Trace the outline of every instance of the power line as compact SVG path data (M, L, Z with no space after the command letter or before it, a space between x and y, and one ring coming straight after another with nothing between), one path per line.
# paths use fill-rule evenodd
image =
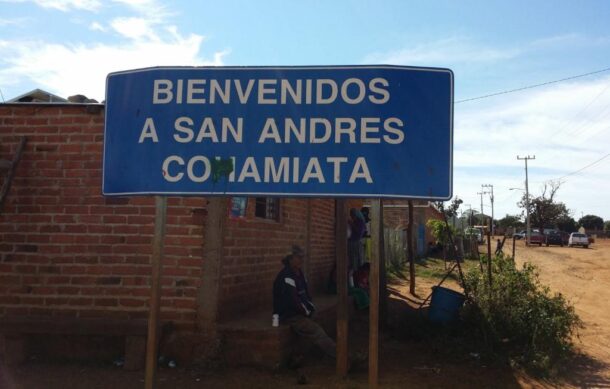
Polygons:
M610 83L605 86L605 87L602 91L595 96L588 104L575 115L570 119L570 122L577 118L578 117L583 113L600 97L607 91L610 86ZM554 135L555 137L566 130L569 129L568 122L564 122L562 126L560 128ZM583 126L578 126L579 128Z
M571 146L576 147L588 143L592 138L605 131L610 129L610 127L599 127L595 121L601 122L610 112L610 104L603 108L603 110L592 116L588 119L590 123L583 122L563 134L563 137L568 137ZM547 157L554 157L563 152L560 149L556 149ZM557 138L563 131L569 128L567 127L553 134L553 138ZM586 136L586 132L594 126L598 126L599 128Z
M597 160L575 171L569 173L559 178L558 180L561 180L567 177L578 173L600 162L606 158L610 156L610 153L608 153Z
M572 76L560 79L537 84L530 85L518 88L494 93L466 99L460 100L454 102L455 104L477 100L500 95L512 93L525 90L539 87L561 82L579 78L610 71L610 67L599 70Z
M514 196L520 192L510 191L508 196L497 202L497 204L502 205L506 204L509 200L512 201Z

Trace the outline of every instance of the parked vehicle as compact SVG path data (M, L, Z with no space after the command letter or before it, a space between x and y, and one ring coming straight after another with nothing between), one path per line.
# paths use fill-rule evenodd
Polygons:
M567 240L564 240L564 235L562 232L558 231L549 231L545 236L545 243L547 247L551 245L557 245L563 247L566 242L567 244Z
M522 231L514 233L513 236L513 238L517 240L522 239L524 239L526 236L527 235L526 230L522 230Z
M540 247L544 243L545 239L544 235L543 235L539 232L536 230L532 231L531 231L529 243L532 244L538 244Z
M484 242L482 231L478 228L475 228L471 227L466 229L465 228L464 235L467 237L473 236L477 239L477 243L479 244L483 244Z
M581 233L573 232L575 233L571 233L569 238L568 245L570 247L577 246L581 246L585 248L588 248L589 244L589 239L585 234Z

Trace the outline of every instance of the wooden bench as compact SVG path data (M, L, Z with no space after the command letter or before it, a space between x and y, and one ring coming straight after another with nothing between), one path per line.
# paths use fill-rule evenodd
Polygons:
M247 366L264 367L275 369L285 363L293 350L299 345L301 340L292 331L288 325L282 324L278 327L271 327L272 317L271 310L263 309L219 324L219 329L223 339L223 354L225 362L230 366ZM317 310L314 318L325 330L332 337L336 332L337 295L319 295L312 297ZM350 314L353 310L353 301L349 299Z
M24 318L2 317L0 321L0 335L4 338L2 354L7 365L13 365L21 363L27 359L29 351L29 335L77 335L100 336L125 336L125 348L124 352L125 358L123 367L127 370L138 370L144 368L147 328L146 320L87 319L63 318Z

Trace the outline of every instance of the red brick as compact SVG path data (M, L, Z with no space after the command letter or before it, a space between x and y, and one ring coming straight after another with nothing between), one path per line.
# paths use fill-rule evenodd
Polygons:
M94 299L90 298L86 298L80 297L81 298L73 297L75 298L71 298L68 300L68 304L74 306L85 306L92 305Z
M48 278L47 276L46 284L51 285L60 285L69 284L70 282L70 277L66 276L49 276Z
M22 277L15 275L0 275L0 285L16 285L20 284L21 279L20 278Z
M109 234L113 231L111 226L101 225L87 225L87 232L91 233L102 234Z
M50 236L50 242L53 243L60 244L64 244L73 243L74 241L75 236L74 235L62 234L54 234Z
M45 298L45 304L48 305L64 305L68 304L69 299L66 297L49 297Z
M96 298L94 304L96 306L104 306L108 307L113 306L117 306L118 304L118 300L115 298Z
M194 300L190 299L175 299L173 302L173 306L180 309L194 309L196 308L196 304Z
M145 306L146 302L146 300L137 299L129 298L122 298L118 301L121 306L132 307L141 307Z
M103 216L102 218L102 222L106 224L124 224L127 222L127 218L124 216L118 216L114 215L116 216Z
M87 268L86 266L78 265L68 265L66 266L62 266L61 269L61 273L63 274L70 275L74 275L74 274L78 275L87 273Z

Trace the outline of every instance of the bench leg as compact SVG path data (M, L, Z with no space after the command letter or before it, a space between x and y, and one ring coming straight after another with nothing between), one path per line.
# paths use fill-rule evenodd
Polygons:
M18 365L24 362L27 358L27 338L24 336L5 336L4 339L4 351L3 349L4 362L7 366L11 366Z
M145 361L146 343L146 338L143 336L126 336L125 341L125 354L124 369L131 371L139 370L143 369Z

